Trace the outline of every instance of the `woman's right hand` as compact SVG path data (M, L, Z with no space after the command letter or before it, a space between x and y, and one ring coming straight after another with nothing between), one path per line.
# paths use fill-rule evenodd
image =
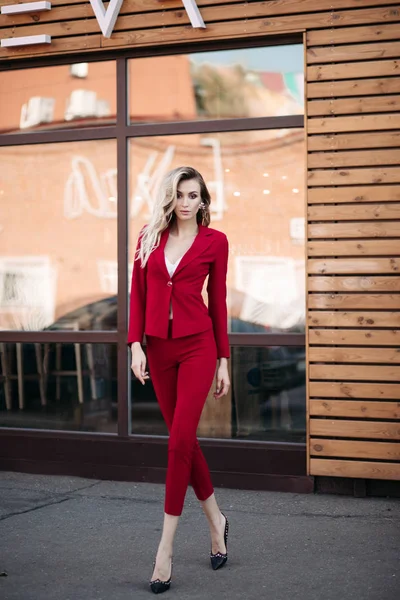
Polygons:
M134 374L137 378L144 386L145 380L149 379L148 371L147 373L146 368L146 357L139 342L132 343L131 349L132 355L131 368Z

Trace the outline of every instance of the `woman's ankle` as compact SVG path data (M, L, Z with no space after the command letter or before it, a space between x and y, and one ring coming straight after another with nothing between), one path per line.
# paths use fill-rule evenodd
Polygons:
M173 549L171 545L170 544L160 543L158 548L157 555L160 555L167 556L170 558L171 558L173 553Z
M220 511L219 515L209 521L210 529L213 532L219 533L220 530L225 520L224 517Z

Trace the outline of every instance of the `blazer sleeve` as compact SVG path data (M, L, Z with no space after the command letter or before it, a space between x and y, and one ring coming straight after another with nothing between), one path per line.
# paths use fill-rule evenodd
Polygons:
M147 292L147 265L142 269L139 259L135 261L136 253L140 247L142 234L144 230L142 229L139 236L134 257L133 271L132 274L130 298L129 323L128 335L126 344L130 345L135 342L143 342L145 323L146 294Z
M227 328L228 327L227 318L227 289L226 282L228 263L229 246L227 237L224 233L217 247L215 259L211 264L207 288L208 296L208 310L213 323L213 327L217 348L218 358L225 357L230 358L230 351Z

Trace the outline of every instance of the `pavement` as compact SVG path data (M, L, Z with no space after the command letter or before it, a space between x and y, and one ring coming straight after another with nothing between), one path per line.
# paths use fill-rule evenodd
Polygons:
M209 566L209 539L207 522L190 488L176 538L172 586L163 598L174 600L400 600L400 501L395 499L372 498L216 489L217 500L230 521L228 564L216 573ZM164 489L162 485L91 480L75 477L38 475L0 472L0 574L0 600L143 600L153 597L148 584L162 525Z

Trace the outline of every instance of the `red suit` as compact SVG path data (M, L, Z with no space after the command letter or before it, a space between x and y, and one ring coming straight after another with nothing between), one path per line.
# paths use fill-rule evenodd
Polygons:
M134 262L130 301L130 320L127 343L142 342L145 333L150 374L159 404L170 433L165 505L165 512L174 515L181 515L187 487L190 481L198 498L205 501L213 492L209 471L196 437L196 431L203 407L214 377L217 357L229 357L229 343L227 329L226 280L228 257L228 240L222 232L200 225L199 231L192 245L183 256L171 278L165 263L164 249L169 235L169 227L162 233L159 247L152 252L144 270L140 265L140 260ZM208 309L202 298L202 289L207 275ZM172 301L173 319L169 320L169 310ZM141 236L136 247L140 246Z

